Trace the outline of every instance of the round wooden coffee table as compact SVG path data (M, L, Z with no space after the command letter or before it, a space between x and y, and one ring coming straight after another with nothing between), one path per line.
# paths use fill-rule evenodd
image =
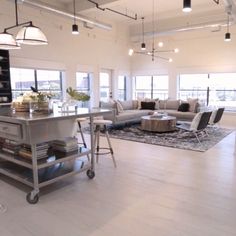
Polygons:
M157 117L153 116L145 116L141 117L141 129L146 131L159 132L165 132L174 131L176 127L176 117L170 116Z

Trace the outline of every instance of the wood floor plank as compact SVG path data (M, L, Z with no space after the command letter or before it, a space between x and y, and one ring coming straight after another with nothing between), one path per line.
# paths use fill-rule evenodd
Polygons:
M236 178L235 133L232 133L211 149L203 153L132 142L115 139L111 139L118 168L114 168L112 160L109 156L101 156L96 167L96 177L90 181L84 173L47 187L42 190L39 203L35 205L28 204L25 199L26 192L20 187L16 187L0 179L0 202L7 206L7 212L0 214L0 236L7 236L55 236L102 236L106 235L119 236L230 236L236 236ZM106 145L105 140L101 139L101 145Z

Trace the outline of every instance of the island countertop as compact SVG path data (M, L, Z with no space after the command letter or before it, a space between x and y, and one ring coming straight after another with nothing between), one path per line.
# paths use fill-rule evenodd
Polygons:
M76 124L76 118L88 117L91 124L93 123L93 118L97 116L101 116L104 114L111 113L111 110L106 109L94 108L91 109L87 108L77 108L75 112L61 112L59 109L50 114L32 114L28 112L17 112L15 113L11 111L0 114L0 137L6 138L30 144L50 141L55 139L59 139L67 136L71 136L73 132L74 128Z

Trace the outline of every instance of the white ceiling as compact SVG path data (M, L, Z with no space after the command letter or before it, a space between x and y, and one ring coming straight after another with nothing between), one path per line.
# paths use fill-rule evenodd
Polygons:
M131 16L133 17L136 13L139 18L144 17L148 19L152 18L153 13L161 18L169 18L183 15L182 8L183 4L183 0L174 0L170 1L164 0L95 0L93 1L98 2L101 7L107 7ZM102 11L96 8L94 4L90 3L86 0L76 0L76 9L82 14L92 17L104 17L113 21L127 21L127 23L131 23L128 18L116 14L109 11ZM211 11L224 11L224 6L223 1L225 0L220 0L220 4L218 5L212 0L192 0L192 7L193 11L191 13L192 15ZM40 1L60 8L64 8L64 10L68 10L72 11L73 0L40 0ZM111 3L103 4L107 2Z

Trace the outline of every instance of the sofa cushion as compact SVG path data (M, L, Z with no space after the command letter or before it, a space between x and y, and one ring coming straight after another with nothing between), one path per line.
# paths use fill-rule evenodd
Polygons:
M142 100L141 105L141 110L155 110L155 107L156 103L154 102L143 102Z
M124 111L123 107L119 101L117 101L117 108L118 114L123 112Z
M120 103L121 107L122 105L123 110L129 110L133 109L133 101L131 100L123 101L117 100L117 103Z
M181 103L178 108L178 111L184 112L188 112L189 110L189 103Z
M180 102L179 100L166 100L166 109L169 109L178 110L178 109Z
M192 99L194 98L188 98L187 101L189 104L189 111L191 112L195 112L196 114L198 107L198 99L196 98Z
M117 103L115 101L111 101L107 102L100 101L100 107L106 109L114 109L116 114L118 114Z

